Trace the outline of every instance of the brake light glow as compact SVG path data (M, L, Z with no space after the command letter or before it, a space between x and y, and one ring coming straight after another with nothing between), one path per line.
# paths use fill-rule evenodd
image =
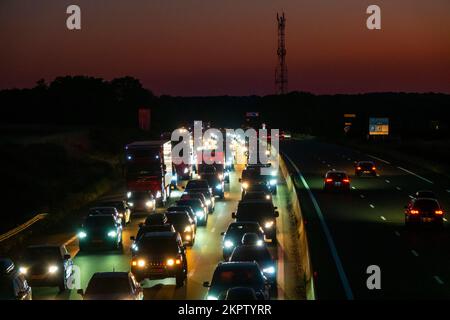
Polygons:
M419 214L419 210L413 210L415 209L411 210L410 209L410 214Z
M329 178L325 179L326 182L333 182L333 179Z
M361 167L359 166L358 165L357 170L361 170Z
M344 181L342 182L348 183L351 181L347 178L342 180Z
M442 215L443 213L443 211L441 210L436 210L435 213L437 215Z
M376 167L374 166L373 165L372 170L376 170Z

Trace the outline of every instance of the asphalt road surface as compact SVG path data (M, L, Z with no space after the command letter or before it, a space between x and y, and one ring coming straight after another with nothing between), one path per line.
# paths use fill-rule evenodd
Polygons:
M406 230L404 226L404 207L412 195L419 190L433 190L438 196L445 210L450 208L450 182L448 178L402 164L364 154L344 147L318 142L313 140L287 142L282 144L281 149L292 161L298 170L296 177L297 184L300 188L300 201L304 218L307 222L307 228L313 267L316 273L316 289L318 299L406 299L410 298L431 299L450 298L450 229L446 221L442 230L427 227ZM331 169L344 170L350 175L352 189L350 193L326 193L322 191L324 173ZM378 168L379 177L355 177L354 162L358 160L373 160ZM366 271L370 265L379 266L381 273L381 290L369 290L366 283L369 276Z
M194 247L187 250L189 274L186 287L176 289L174 279L168 279L143 282L145 299L204 299L207 291L201 284L205 281L211 281L213 272L218 262L222 260L222 239L221 232L226 231L228 224L232 221L231 214L235 210L241 194L239 181L240 170L231 174L229 187L225 200L217 200L215 212L209 218L207 227L199 227ZM78 253L78 242L74 234L49 234L46 238L37 240L37 242L56 243L66 243L70 252L74 257L74 264L80 268L81 278L81 288L85 289L92 275L96 272L113 271L128 271L130 267L130 236L136 235L139 223L144 221L145 216L134 216L130 224L125 227L123 235L124 243L124 248L122 253L117 252L101 251L86 253ZM290 216L287 208L289 197L282 180L279 186L278 196L274 196L274 202L280 213L278 220L278 246L270 246L271 254L278 259L278 287L276 299L301 299L304 295L297 282L297 264L292 251L296 250L292 235L293 230L290 223ZM57 288L44 288L34 287L33 292L33 299L81 299L74 289L59 294ZM124 197L125 191L107 195L107 199L120 199ZM181 191L176 191L171 194L173 200L180 196Z

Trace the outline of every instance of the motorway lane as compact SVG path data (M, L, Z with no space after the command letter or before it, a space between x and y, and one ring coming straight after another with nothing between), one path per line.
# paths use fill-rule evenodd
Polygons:
M187 250L188 264L188 277L187 286L176 289L174 279L157 280L144 282L144 299L204 299L207 291L201 284L205 281L210 281L214 270L218 262L222 260L221 232L226 231L228 224L232 221L231 212L235 210L240 199L241 191L238 180L241 174L240 170L231 174L229 192L226 193L226 200L216 200L216 211L209 218L207 227L199 227L194 247ZM129 238L137 233L139 223L144 221L145 216L133 216L131 223L124 228L123 239L124 248L123 252L97 251L86 253L78 253L78 242L73 234L48 236L44 241L48 243L60 243L67 242L68 249L74 257L74 262L80 269L81 276L80 281L81 288L85 289L91 276L96 272L109 271L128 271L131 256L130 251L131 242ZM273 257L281 256L278 262L279 269L278 290L278 297L282 299L299 299L305 296L297 286L298 279L296 258L294 254L296 247L291 233L295 232L290 223L288 207L288 195L283 181L279 187L278 195L274 197L274 202L280 212L280 217L278 221L278 238L280 242L277 248L269 245ZM59 294L57 288L33 288L33 299L81 299L74 289ZM124 191L117 194L109 195L108 199L121 199ZM180 196L181 192L177 191L172 193L173 200Z
M319 298L345 298L343 283L347 277L351 294L356 298L450 298L449 281L450 264L448 248L450 237L447 227L443 230L405 230L404 223L403 207L415 191L432 187L441 197L444 208L448 208L448 195L444 189L417 177L383 161L375 160L380 176L376 178L353 177L353 161L371 158L358 152L338 146L312 141L299 141L283 144L282 149L295 163L304 177L319 205L335 245L338 258L342 263L343 271L339 274L316 212L304 187L300 195L305 218L309 221L308 228L314 268L318 273L317 281ZM355 188L348 194L324 193L322 187L324 173L330 169L345 170L351 174L352 184ZM382 290L368 290L366 284L366 268L372 264L380 266L382 274Z

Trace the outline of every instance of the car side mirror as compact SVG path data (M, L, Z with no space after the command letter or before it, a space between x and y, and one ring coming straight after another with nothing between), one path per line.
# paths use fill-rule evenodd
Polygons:
M274 215L275 217L279 217L279 212L277 211L275 211Z
M71 259L71 255L69 254L65 254L63 258L65 259L63 260L67 260Z
M236 217L236 212L232 212L232 218L235 219Z
M84 292L83 289L78 289L77 292L79 295L84 296Z
M225 235L225 232L222 232L220 233L222 237L223 236Z
M135 237L134 236L130 236L130 240L133 241L135 241Z
M208 288L210 287L210 283L208 281L204 281L206 282L203 282L203 287Z

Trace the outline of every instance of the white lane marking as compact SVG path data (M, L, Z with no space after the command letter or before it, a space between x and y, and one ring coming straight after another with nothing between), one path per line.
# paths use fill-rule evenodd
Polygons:
M64 246L68 246L70 243L74 242L77 238L76 234L75 236L72 237L64 243Z
M386 218L384 216L380 216L380 218L384 221L386 221Z
M324 217L316 199L313 194L310 188L305 179L298 168L292 160L285 154L286 159L289 161L296 171L309 195L313 204L320 221L323 230L327 240L329 246L341 280L346 296L349 301L354 299L353 293L341 261L337 252L337 250L329 229L327 225Z
M348 161L351 161L351 158L347 158Z
M378 157L371 155L367 155L370 157L374 159L378 160L387 164L391 164L390 162L382 159Z
M399 237L400 237L400 233L397 231L395 231L394 234Z
M357 188L353 186L351 188L354 190Z
M331 167L331 165L329 164L326 165L329 167Z
M215 232L215 228L214 226L211 230L212 234L213 233Z
M450 193L450 189L447 189L446 192Z
M444 283L440 278L439 276L434 276L434 278L438 284L443 285Z
M410 195L409 194L409 198L414 199L414 196Z
M417 177L431 184L433 184L433 182L413 172L399 166L397 168L401 170Z
M396 189L400 191L402 190L401 187L397 186Z
M368 205L373 209L376 207L372 204Z
M390 183L390 180L386 179L385 181L386 183Z
M366 197L362 194L360 194L360 197L363 199Z
M412 249L411 252L414 256L418 257L420 255L417 253L418 252Z
M447 218L443 218L444 221L447 222Z

